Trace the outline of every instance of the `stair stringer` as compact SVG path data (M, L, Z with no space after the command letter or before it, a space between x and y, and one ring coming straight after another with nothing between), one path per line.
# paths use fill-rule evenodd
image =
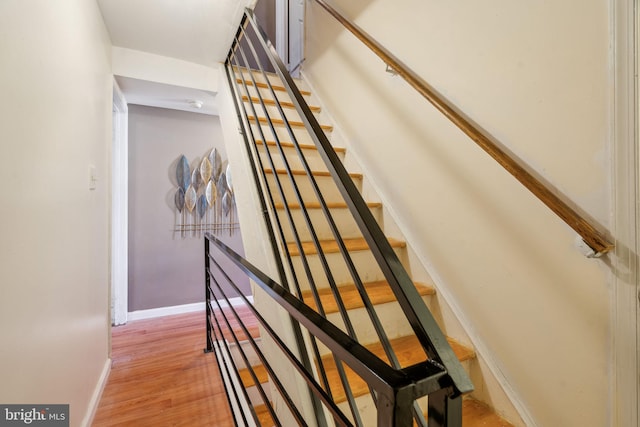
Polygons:
M312 93L310 99L313 104L322 107L318 117L322 123L329 123L333 125L331 140L332 145L347 148L343 163L350 173L355 172L364 174L361 193L366 201L382 202L383 209L381 226L386 236L406 241L406 260L402 260L414 281L429 283L435 287L436 293L427 305L445 334L475 349L477 358L469 363L469 374L476 390L470 396L487 404L501 416L517 427L536 426L535 422L502 370L488 347L476 332L471 321L467 318L435 268L425 257L418 254L414 249L414 243L408 226L395 219L400 217L395 214L391 205L377 190L380 186L376 185L375 178L358 160L357 148L350 144L348 136L342 129L339 123L329 113L327 107L318 96L318 92L302 70L301 76L306 86Z

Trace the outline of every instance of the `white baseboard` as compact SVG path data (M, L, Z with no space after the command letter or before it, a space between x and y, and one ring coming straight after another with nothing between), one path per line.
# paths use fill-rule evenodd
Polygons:
M205 302L200 302L196 303L174 306L162 307L144 310L139 310L127 313L127 321L142 320L172 315L203 311L205 310ZM235 306L244 305L244 300L240 297L229 298L231 305ZM226 301L219 301L221 308L229 307ZM253 304L253 296L248 296L247 299Z
M87 411L83 420L82 419L81 427L90 427L92 424L98 408L100 401L102 395L107 383L109 376L111 368L112 362L111 358L107 358L107 359L93 393L92 394Z

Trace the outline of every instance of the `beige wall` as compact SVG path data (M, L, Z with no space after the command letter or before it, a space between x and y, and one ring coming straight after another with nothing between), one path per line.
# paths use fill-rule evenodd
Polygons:
M352 150L440 289L463 318L480 349L489 348L489 357L521 407L525 421L537 426L608 426L611 402L610 295L606 260L585 259L574 247L574 233L398 78L384 72L385 65L310 1L308 16L305 74L343 132L349 136ZM608 228L610 219L609 64L608 1L581 2L578 12L575 2L565 0L527 4L499 1L424 2L419 0L339 2L345 13L417 72L598 221Z
M2 243L0 250L0 403L70 403L72 427L88 423L95 392L108 367L109 211L109 168L112 77L110 73L110 42L95 2L80 0L53 2L46 0L5 0L0 3L0 48L3 64L0 68L0 141L0 158L4 159L0 171L3 193L0 209ZM89 191L89 165L95 165L98 179L95 191Z

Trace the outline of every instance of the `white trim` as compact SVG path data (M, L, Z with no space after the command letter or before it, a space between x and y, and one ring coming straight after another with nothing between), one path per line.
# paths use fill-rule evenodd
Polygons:
M103 393L107 383L110 373L112 362L111 358L108 358L105 362L100 376L97 384L92 395L87 411L83 420L82 419L81 427L90 427L92 424L95 416Z
M114 78L113 85L113 127L112 146L111 189L111 320L112 325L120 325L127 322L128 299L128 110L125 98Z
M305 57L304 51L305 47L305 0L288 0L287 32L288 68L293 77L299 77Z
M637 57L639 53L636 40L637 22L636 0L614 0L612 4L612 16L613 66L612 81L613 91L611 136L613 141L612 153L613 157L612 186L613 230L616 246L615 254L611 257L613 274L612 319L611 339L613 364L611 373L612 391L611 409L613 426L640 426L639 405L639 359L638 355L640 312L638 304L638 265L637 256L639 248L640 232L638 225L640 218L638 189L640 176L639 161L640 149L637 136L638 116L638 102L636 82Z
M133 311L128 313L128 320L130 321L148 319L172 315L203 311L205 310L205 302L194 303L174 306L162 307L150 309ZM241 306L245 304L243 299L240 297L229 298L232 306ZM227 301L222 300L218 302L222 308L228 307ZM253 304L253 296L248 296L247 299Z
M286 64L288 70L288 24L288 0L276 0L275 7L276 24L275 47L279 56Z

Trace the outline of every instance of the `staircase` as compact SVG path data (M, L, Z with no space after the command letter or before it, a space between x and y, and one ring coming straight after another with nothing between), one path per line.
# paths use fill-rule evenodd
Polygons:
M362 295L353 279L352 269L345 260L315 193L314 184L308 179L304 164L310 169L344 243L344 246L361 278L369 300L379 319L400 366L407 367L426 360L427 356L415 335L351 213L315 145L304 130L304 125L282 83L275 75L268 74L270 86L259 71L251 73L236 66L236 75L243 75L245 79L237 78L238 89L247 114L247 121L255 138L257 152L273 201L272 218L279 218L285 243L281 249L283 257L289 256L291 268L290 277L294 277L300 288L300 297L307 305L346 332L353 330L358 342L382 359L392 364L381 342ZM346 366L346 375L357 409L350 406L334 359L323 345L319 343L319 360L315 360L317 369L324 369L333 398L340 408L353 419L356 411L364 426L376 426L375 404L367 384ZM271 383L266 370L255 356L252 360L254 375L246 368L240 370L239 374L261 426L276 426L267 407L257 391L256 379L269 391ZM463 427L512 425L498 416L489 405L478 400L472 395L463 399ZM362 173L354 169L349 175L360 191L372 197L367 206L382 229L389 220ZM470 371L478 368L474 349L462 344L454 337L446 338L471 378L481 378L480 374ZM395 230L388 242L407 271L413 276L406 241ZM436 289L429 283L415 282L415 289L429 308L436 296ZM311 105L310 109L319 119L323 131L330 139L334 126L325 122L321 107ZM335 146L334 151L347 165L358 167L345 148ZM300 90L309 103L314 98L309 90ZM279 107L284 113L291 128L279 116ZM259 331L255 328L250 332L259 341ZM295 84L304 89L306 84L298 79ZM427 407L425 402L420 402L420 408L424 413ZM327 278L326 265L330 266L331 278ZM292 131L298 143L298 150L291 137ZM297 188L289 181L290 176L296 182ZM340 313L343 306L347 316ZM305 156L303 161L297 150ZM247 311L243 316L252 317Z

